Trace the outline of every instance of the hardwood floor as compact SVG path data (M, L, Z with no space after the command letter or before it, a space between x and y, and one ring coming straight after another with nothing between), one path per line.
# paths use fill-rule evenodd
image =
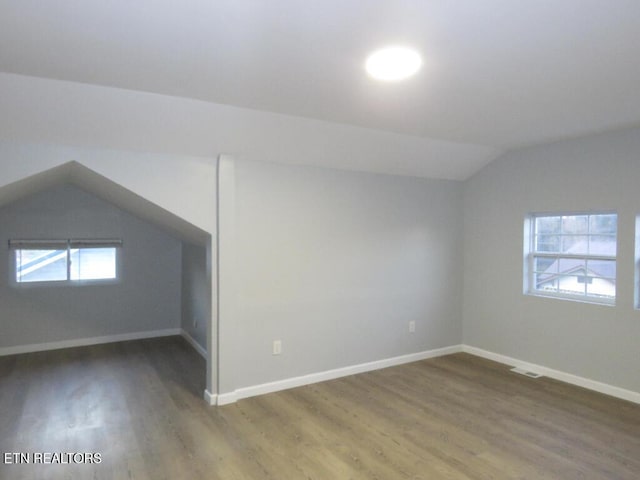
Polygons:
M208 407L203 400L205 362L181 338L173 337L12 356L0 358L0 452L9 452L100 452L101 464L68 465L0 464L0 479L373 479L640 479L640 406L544 378L535 380L513 374L505 366L465 354L457 354L248 399L222 407Z

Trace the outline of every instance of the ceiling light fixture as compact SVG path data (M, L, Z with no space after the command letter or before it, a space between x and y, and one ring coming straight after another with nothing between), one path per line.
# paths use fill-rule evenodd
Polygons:
M394 46L381 49L373 53L367 58L365 66L369 75L376 79L384 81L398 81L409 77L416 73L420 68L422 64L422 60L418 52L410 48Z

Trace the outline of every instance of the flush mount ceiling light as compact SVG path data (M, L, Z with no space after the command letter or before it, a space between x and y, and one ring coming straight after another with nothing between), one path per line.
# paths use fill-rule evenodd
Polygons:
M367 58L365 66L369 75L376 79L384 81L398 81L410 77L420 69L422 62L420 55L414 50L409 48L393 46L381 49L373 53Z

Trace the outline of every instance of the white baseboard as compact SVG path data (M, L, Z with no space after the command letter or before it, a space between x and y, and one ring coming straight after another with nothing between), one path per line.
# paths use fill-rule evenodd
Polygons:
M206 349L203 348L186 330L182 329L181 329L180 333L183 338L204 358L207 359L207 354Z
M241 397L239 398L236 392L238 391L233 392L224 394L218 394L217 397L217 401L216 405L220 406L229 404L234 403L241 398L249 398L247 397Z
M461 352L461 344L447 347L410 354L330 370L286 379L237 389L233 392L217 394L217 405L223 405L233 403L241 399L288 389L366 372L440 356Z
M640 393L607 384L571 374L510 357L467 345L462 345L462 351L477 356L536 373L567 383L578 386L625 400L640 404Z
M212 405L226 405L241 399L288 389L389 367L455 353L464 352L514 367L518 367L533 372L567 383L640 404L640 393L628 390L535 364L467 345L455 345L447 347L360 364L267 383L253 386L240 388L232 392L215 395L205 392L205 399Z
M204 398L207 403L211 406L218 405L218 396L219 395L210 393L209 391L205 389L204 394Z
M150 338L179 335L181 334L181 329L177 328L169 329L121 334L106 336L94 337L51 342L4 347L0 347L0 356L4 356L18 354L60 349L109 343Z

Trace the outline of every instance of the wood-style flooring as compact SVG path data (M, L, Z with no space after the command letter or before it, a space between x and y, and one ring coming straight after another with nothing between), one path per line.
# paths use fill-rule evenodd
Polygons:
M508 367L461 353L247 399L222 407L209 407L203 400L205 362L182 338L174 337L0 357L0 452L100 452L102 463L90 465L62 465L6 464L0 458L0 479L36 479L323 479L559 479L640 479L640 406L544 378L534 380L509 372Z

